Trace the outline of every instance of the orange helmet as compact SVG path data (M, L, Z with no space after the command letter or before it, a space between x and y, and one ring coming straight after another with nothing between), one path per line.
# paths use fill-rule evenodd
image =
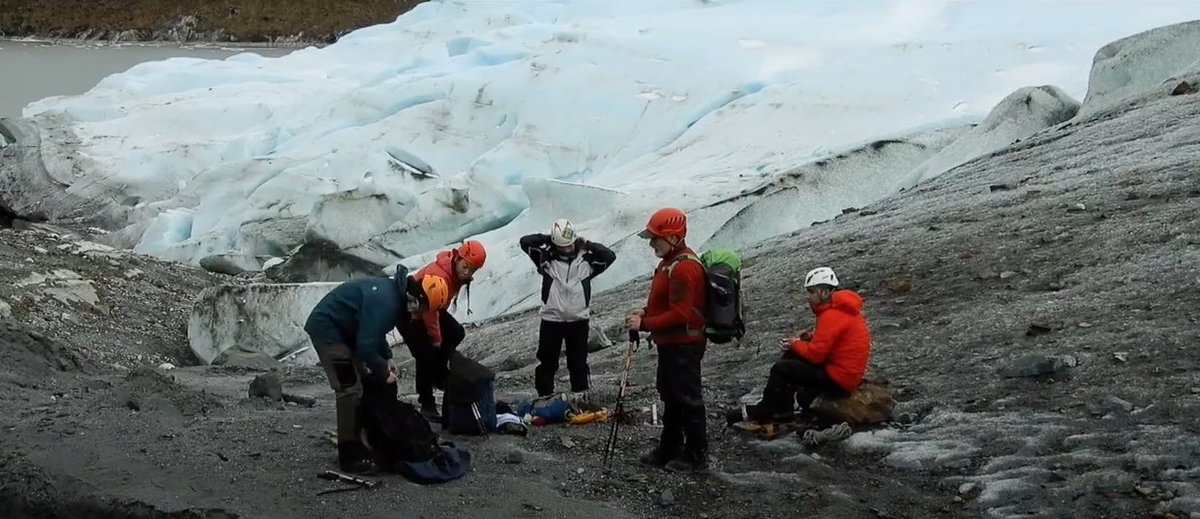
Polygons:
M472 268L479 269L483 267L486 259L486 251L483 245L479 241L473 240L467 240L465 243L456 249L458 256L463 258Z
M639 237L646 238L658 237L663 238L677 236L681 238L686 237L687 231L687 221L686 216L683 211L675 208L665 208L657 211L652 215L647 224L645 230L639 233Z
M441 310L448 307L451 298L446 280L438 276L432 275L427 275L422 278L421 283L422 288L428 302L429 309L434 310Z

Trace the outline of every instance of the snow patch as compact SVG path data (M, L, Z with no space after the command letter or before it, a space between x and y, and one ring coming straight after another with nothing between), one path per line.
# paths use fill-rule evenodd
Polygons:
M1070 119L1076 114L1080 104L1059 88L1052 86L1021 88L1008 96L994 108L983 122L937 154L914 168L898 188L910 188L920 182L933 178L974 159L999 150L1040 131Z
M1079 115L1084 116L1095 113L1129 98L1139 96L1154 88L1161 88L1165 80L1200 73L1200 24L1200 19L1151 30L1109 43L1096 52L1088 83L1088 90Z

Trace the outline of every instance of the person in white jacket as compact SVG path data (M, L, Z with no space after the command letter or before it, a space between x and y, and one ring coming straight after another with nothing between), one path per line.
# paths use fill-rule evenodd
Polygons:
M537 356L539 363L535 370L535 389L540 397L554 394L554 383L559 364L559 357L565 342L568 369L573 393L586 393L589 388L589 368L587 363L591 289L591 280L606 270L616 259L615 252L600 244L588 241L577 235L570 221L561 219L554 222L549 234L536 233L520 238L520 247L534 263L542 277L541 298L543 303L540 313L541 320Z

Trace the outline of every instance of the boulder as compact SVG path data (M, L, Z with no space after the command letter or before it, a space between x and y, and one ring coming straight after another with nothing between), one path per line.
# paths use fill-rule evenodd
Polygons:
M188 324L189 346L201 362L210 364L223 352L235 347L244 352L257 352L273 359L285 359L289 363L304 365L316 365L317 358L303 327L311 310L338 283L307 283L303 284L273 284L223 285L209 288L201 292L193 308Z
M260 351L247 351L237 347L233 347L223 351L212 360L211 364L215 366L221 366L233 368L240 368L254 370L261 370L265 371L279 368L283 364L272 357Z
M366 260L344 251L334 242L321 239L315 239L302 245L289 257L284 261L265 269L265 273L271 280L282 283L331 282L380 275L384 265Z
M243 252L253 255L286 256L292 250L303 242L308 219L304 217L291 217L289 218L277 218L266 220L249 221L239 226L237 242Z
M262 269L264 261L270 258L269 256L259 256L237 253L223 253L204 257L199 262L200 267L210 272L234 276L246 272L258 271Z
M255 377L251 382L248 389L248 394L249 398L267 398L273 401L279 401L283 399L282 383L277 374L272 372Z
M603 329L596 324L593 320L589 325L590 330L588 342L588 352L591 353L613 346L613 342L606 334Z
M886 382L864 381L856 391L848 397L837 397L827 394L823 394L813 401L812 412L845 422L852 426L864 425L883 422L889 420L896 403Z

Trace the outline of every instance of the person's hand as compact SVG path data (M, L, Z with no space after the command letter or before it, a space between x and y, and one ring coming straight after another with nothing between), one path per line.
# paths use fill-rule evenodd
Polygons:
M431 343L432 347L440 349L441 347L441 343L439 342L434 342L436 343Z
M625 325L626 329L631 330L637 331L641 330L642 316L635 313L628 316L625 321Z
M387 380L387 384L393 384L397 382L398 378L398 369L393 359L387 359L387 365L389 374Z
M639 317L644 317L645 315L645 310L643 309L637 309L632 312L631 315L635 315Z
M799 333L798 338L803 341L812 341L812 330L804 330Z
M779 339L778 346L781 351L789 351L791 347L791 343L795 339L787 337Z

